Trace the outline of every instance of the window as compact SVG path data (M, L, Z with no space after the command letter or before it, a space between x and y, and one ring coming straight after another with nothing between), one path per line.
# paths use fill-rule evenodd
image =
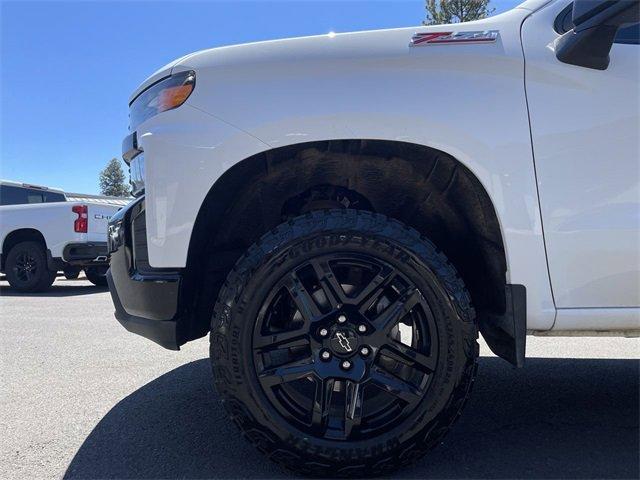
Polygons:
M56 202L65 202L66 198L64 194L58 192L46 191L42 191L43 201L47 203Z
M27 202L28 204L39 203L43 203L43 196L41 192L27 191Z
M619 29L615 39L615 43L626 44L640 44L640 22L635 24L624 28Z
M0 185L0 205L14 205L57 202L62 202L66 201L64 194L57 192L51 192L46 190L42 190L6 185Z
M15 205L28 203L26 193L26 189L20 188L18 187L2 185L0 188L0 205Z
M640 24L638 23L625 27L619 29L614 40L614 43L625 44L640 44ZM554 23L554 28L560 35L565 33L573 28L572 17L572 11L573 3L571 3L560 12Z

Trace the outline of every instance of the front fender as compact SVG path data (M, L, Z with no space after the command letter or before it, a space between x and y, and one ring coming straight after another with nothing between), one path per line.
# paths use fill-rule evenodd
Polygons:
M189 242L198 211L211 187L226 170L245 159L274 148L314 141L360 139L399 141L426 146L448 153L466 166L486 189L498 216L506 250L509 283L527 286L529 329L543 330L552 327L555 311L549 285L524 90L524 63L520 41L520 26L529 11L517 9L467 27L500 30L500 40L494 44L418 47L408 47L414 28L292 40L218 49L190 56L175 68L196 70L196 88L184 107L161 114L147 122L138 137L147 158L148 235L150 264L155 267L185 267Z

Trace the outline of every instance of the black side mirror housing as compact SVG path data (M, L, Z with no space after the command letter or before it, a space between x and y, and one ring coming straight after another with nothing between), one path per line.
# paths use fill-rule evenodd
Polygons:
M610 62L609 54L618 29L624 25L637 22L640 17L640 0L575 0L572 13L574 28L565 33L556 41L555 48L556 56L561 62L593 69L606 70Z

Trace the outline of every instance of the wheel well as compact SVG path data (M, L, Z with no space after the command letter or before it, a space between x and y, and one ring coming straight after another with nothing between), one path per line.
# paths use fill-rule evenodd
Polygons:
M41 232L35 229L27 228L15 230L8 234L5 238L2 245L2 261L1 268L4 272L6 258L10 250L17 244L26 241L35 241L41 243L46 248L46 242Z
M488 194L475 176L461 163L446 153L419 145L400 142L364 140L346 140L307 143L279 148L247 158L230 168L212 187L201 207L192 235L185 274L182 304L188 321L181 328L181 338L185 341L205 335L208 331L212 308L219 289L232 266L245 250L263 234L290 217L314 209L344 207L375 211L404 222L427 237L448 256L469 288L476 310L497 315L505 313L506 259L498 219Z

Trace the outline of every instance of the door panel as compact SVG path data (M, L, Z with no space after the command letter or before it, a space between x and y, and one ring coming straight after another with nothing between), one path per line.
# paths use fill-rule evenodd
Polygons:
M640 307L640 195L639 96L640 48L633 44L613 44L609 69L602 71L565 64L556 59L552 44L559 35L553 29L554 21L569 2L555 2L530 16L523 24L522 33L526 65L526 86L543 222L553 293L557 308L614 307Z

